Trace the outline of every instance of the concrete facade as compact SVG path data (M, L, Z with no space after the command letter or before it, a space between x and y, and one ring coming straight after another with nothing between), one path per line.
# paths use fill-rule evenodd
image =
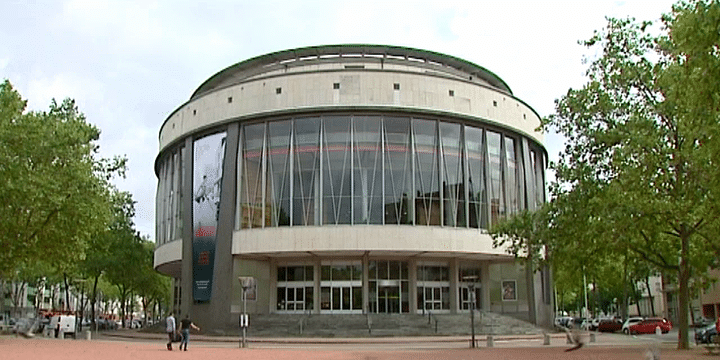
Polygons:
M244 306L251 314L286 313L456 313L466 311L472 301L469 285L476 286L475 305L487 311L509 314L543 326L552 324L551 276L549 271L532 272L501 248L494 247L486 229L498 219L545 202L544 171L548 161L541 134L535 131L541 120L536 112L513 94L507 84L486 69L461 59L423 50L377 45L336 45L288 50L252 58L224 69L203 83L190 98L168 117L159 131L160 151L155 163L158 177L156 269L177 279L176 304L182 314L189 313L208 327L226 327L237 323ZM256 279L252 300L242 303L240 276ZM192 245L205 235L213 235L211 251L199 252ZM211 216L198 226L201 203L212 207ZM198 269L213 264L211 277L198 282ZM212 146L202 142L215 136L219 140ZM199 296L207 282L212 290Z

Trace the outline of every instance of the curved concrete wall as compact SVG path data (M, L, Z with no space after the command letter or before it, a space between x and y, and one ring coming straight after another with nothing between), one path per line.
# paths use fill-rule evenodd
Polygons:
M540 119L533 109L511 95L477 82L465 81L439 75L388 70L373 70L367 68L361 71L340 70L317 72L302 72L268 76L251 80L215 91L188 102L179 108L167 119L160 132L160 151L189 135L228 121L254 118L259 116L287 112L329 110L340 108L376 108L446 113L453 116L464 116L510 129L528 136L540 144L543 139L541 133L534 131L540 124ZM334 84L339 84L340 89L334 89ZM400 89L395 91L395 84L399 84Z

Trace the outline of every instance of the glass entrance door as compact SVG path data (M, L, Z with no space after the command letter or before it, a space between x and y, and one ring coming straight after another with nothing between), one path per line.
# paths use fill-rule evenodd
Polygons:
M378 289L378 312L383 313L400 313L400 290L398 286L380 286Z
M407 263L400 261L393 261L379 260L379 261L369 261L369 311L372 313L405 313L409 312L409 288Z

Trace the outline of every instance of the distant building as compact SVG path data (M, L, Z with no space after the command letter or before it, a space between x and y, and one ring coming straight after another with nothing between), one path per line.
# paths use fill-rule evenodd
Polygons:
M236 325L242 308L240 277L252 277L256 284L249 289L247 307L253 314L283 313L455 313L467 311L473 302L482 310L507 314L551 327L552 312L551 277L548 270L532 273L501 248L494 248L486 229L501 218L545 202L545 172L548 157L539 132L540 116L520 99L516 98L505 81L486 69L465 60L425 50L379 45L339 45L301 48L262 55L230 66L209 78L184 103L167 117L159 132L160 150L154 166L158 177L155 268L176 279L175 308L214 327Z

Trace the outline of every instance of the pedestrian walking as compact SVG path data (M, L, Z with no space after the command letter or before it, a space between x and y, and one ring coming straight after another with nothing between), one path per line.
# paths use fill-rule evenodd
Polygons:
M570 343L574 344L574 346L565 350L567 352L573 351L579 349L584 346L584 341L583 341L581 333L576 324L571 324L569 329L566 330L568 339Z
M190 329L194 329L198 331L201 329L193 323L189 318L189 314L186 314L185 318L180 321L180 327L182 338L179 349L183 351L183 344L184 346L184 351L187 351Z
M172 312L171 312L166 319L166 332L168 333L168 337L167 350L172 350L172 344L176 330L176 322Z

